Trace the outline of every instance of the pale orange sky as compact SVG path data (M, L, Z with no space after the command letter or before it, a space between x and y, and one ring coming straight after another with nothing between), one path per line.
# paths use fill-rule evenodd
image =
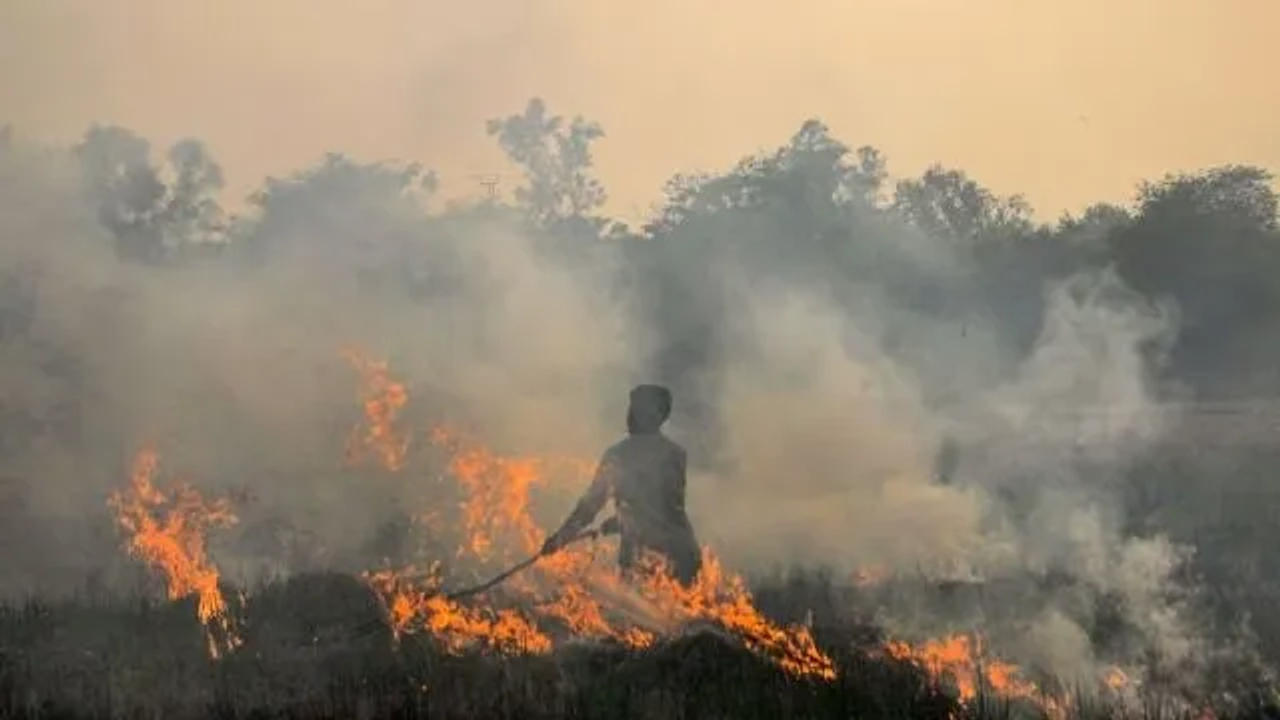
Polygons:
M331 149L366 159L413 159L440 171L451 194L481 192L473 173L512 172L482 127L487 118L519 111L536 94L560 115L582 114L603 124L608 136L597 146L598 173L611 194L610 211L638 219L674 171L726 168L746 153L783 144L807 116L818 116L849 145L873 144L886 153L894 176L917 174L932 161L962 168L999 193L1023 192L1046 220L1095 200L1126 200L1140 179L1227 162L1247 162L1280 171L1280 0L775 0L521 1L295 0L6 0L0 4L0 123L11 122L19 135L60 142L73 141L93 120L125 125L164 145L188 134L205 140L226 170L233 195L244 195L269 174L281 175L313 163Z

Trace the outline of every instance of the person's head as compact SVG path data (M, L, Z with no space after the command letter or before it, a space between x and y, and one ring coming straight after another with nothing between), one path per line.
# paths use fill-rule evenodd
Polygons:
M667 388L656 385L638 385L630 392L630 404L627 416L627 431L632 434L644 434L655 433L668 418L672 407L672 395Z

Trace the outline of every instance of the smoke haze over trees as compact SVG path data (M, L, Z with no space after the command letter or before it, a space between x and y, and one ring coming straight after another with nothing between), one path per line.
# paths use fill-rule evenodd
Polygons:
M811 119L775 150L747 157L728 170L673 175L663 204L641 228L601 215L606 190L592 175L592 147L606 131L588 119L559 117L538 100L484 128L524 177L512 197L441 204L427 163L365 162L336 152L285 178L267 178L238 217L219 206L224 179L215 158L194 138L159 149L126 128L93 126L73 148L35 148L14 131L0 136L0 504L2 545L0 589L9 594L72 591L83 583L129 581L103 503L142 443L205 486L249 489L243 531L214 552L234 575L359 565L389 518L440 502L429 480L432 457L397 478L341 467L341 444L357 410L355 382L338 351L352 344L385 359L408 382L414 421L463 423L503 450L591 458L622 432L626 392L635 382L664 382L676 395L671 433L690 448L690 511L700 537L731 562L757 573L792 565L827 566L846 576L858 567L1014 584L992 633L1012 653L1065 674L1152 651L1176 667L1246 645L1280 661L1280 617L1275 613L1280 496L1272 475L1280 460L1280 231L1272 176L1245 164L1181 172L1141 184L1129 206L1096 205L1045 226L1021 197L998 197L960 169L933 166L919 177L893 179L891 160L871 146L849 146ZM562 514L582 488L552 483L535 498L544 523ZM913 629L952 617L886 602L884 622Z

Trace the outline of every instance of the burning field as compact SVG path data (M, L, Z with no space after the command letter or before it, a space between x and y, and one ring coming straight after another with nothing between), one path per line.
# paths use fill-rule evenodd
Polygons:
M1147 690L1118 665L1105 668L1090 687L1067 687L989 654L978 628L915 642L889 635L866 615L829 612L834 600L847 611L897 583L882 571L864 570L842 583L802 575L760 581L761 600L706 547L701 572L689 588L668 577L657 558L627 581L615 572L616 539L593 535L550 555L536 557L545 535L530 513L530 498L556 482L582 487L594 468L582 458L504 456L458 428L411 428L402 414L412 398L385 364L351 349L343 353L359 380L362 417L351 430L342 463L388 475L414 472L430 454L442 471L431 482L446 483L456 502L413 512L407 530L421 564L398 564L390 556L358 573L317 572L296 575L245 589L226 581L208 550L209 538L237 525L236 503L252 504L250 497L206 499L192 484L164 480L162 456L150 448L136 454L126 484L109 496L123 550L164 587L163 602L144 596L128 604L91 598L7 608L0 617L5 713L36 716L95 715L354 717L389 716L458 717L1084 717L1218 717L1216 709L1163 689ZM526 569L493 587L459 596L456 590L534 556Z
M961 171L936 167L894 180L879 150L849 147L812 119L781 144L716 173L676 174L642 226L607 216L591 153L603 129L533 101L484 125L524 184L470 198L441 198L435 173L415 162L366 162L336 153L282 177L266 177L241 206L225 206L223 170L200 140L179 140L161 154L128 128L94 125L70 148L48 148L0 129L0 717L863 718L1263 718L1280 708L1280 485L1280 377L1273 362L1280 326L1280 200L1265 170L1229 165L1143 184L1129 206L1102 204L1046 224L1017 196L998 196ZM660 525L680 526L679 550L619 568L647 513L609 507L583 528L564 520L579 499L599 496L598 467L637 440L663 452ZM644 385L655 399L637 411L626 390Z

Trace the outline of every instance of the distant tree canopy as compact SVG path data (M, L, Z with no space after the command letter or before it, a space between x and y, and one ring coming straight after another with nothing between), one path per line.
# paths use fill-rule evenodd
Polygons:
M994 241L1020 239L1033 231L1030 206L1019 196L1004 198L997 197L958 170L947 170L935 165L926 170L920 179L899 181L894 196L894 209L908 221L930 235L943 240L980 246Z
M1085 269L1114 266L1126 283L1149 297L1176 301L1182 326L1170 370L1205 391L1220 389L1271 360L1263 337L1280 341L1280 266L1277 196L1269 173L1256 167L1230 165L1141 184L1131 208L1102 203L1048 225L1037 224L1022 196L998 196L960 170L936 166L892 184L884 155L868 145L853 150L813 118L775 151L745 158L725 173L676 174L666 186L664 204L646 227L631 231L601 215L606 191L592 173L592 144L605 135L600 125L577 116L566 121L535 98L519 113L487 121L486 130L525 176L510 205L489 202L428 212L437 177L417 164L363 163L332 153L316 166L283 179L269 179L251 199L255 213L231 221L215 200L223 185L221 170L197 140L183 140L169 149L162 164L152 163L148 141L122 128L93 126L74 150L85 178L85 192L121 258L146 263L173 262L187 245L227 245L233 257L255 260L301 252L338 253L363 277L402 280L411 292L430 294L444 283L449 229L483 218L519 217L542 249L563 258L595 258L603 242L624 259L613 281L660 339L652 367L670 383L691 382L723 352L742 300L773 285L800 282L838 303L852 304L858 283L873 283L905 307L944 317L980 312L996 318L1006 343L1026 351L1039 332L1045 282ZM348 238L335 248L316 245L332 237ZM921 257L950 258L941 265L920 262Z
M511 160L523 170L526 184L516 189L516 200L535 224L545 227L567 222L587 220L604 203L606 196L603 186L589 172L592 165L590 144L605 134L599 125L576 117L567 124L560 116L548 116L543 101L537 98L530 100L523 114L488 121L487 130L498 142Z
M1280 235L1277 231L1277 199L1269 173L1254 167L1227 166L1196 173L1171 176L1141 186L1134 220L1116 227L1110 236L1111 257L1128 283L1147 295L1174 298L1181 312L1181 331L1174 358L1177 371L1202 384L1211 382L1210 378L1237 379L1255 362L1267 362L1273 351L1254 346L1263 338L1276 339L1269 330L1280 316Z
M183 245L209 242L225 229L224 215L215 195L223 188L222 172L199 141L190 139L179 141L167 153L167 166L162 169L150 164L149 142L122 128L93 126L73 151L83 166L86 189L98 212L99 219L115 238L117 251L122 257L147 262L162 262ZM166 171L170 177L167 182L161 175Z
M423 218L426 203L436 186L436 177L417 164L359 163L339 154L329 154L319 165L284 179L271 178L249 199L259 212L257 217L236 240L256 253L296 253L319 252L351 254L364 249L365 254L386 251L407 240L413 223ZM346 238L339 248L320 246L324 238Z

